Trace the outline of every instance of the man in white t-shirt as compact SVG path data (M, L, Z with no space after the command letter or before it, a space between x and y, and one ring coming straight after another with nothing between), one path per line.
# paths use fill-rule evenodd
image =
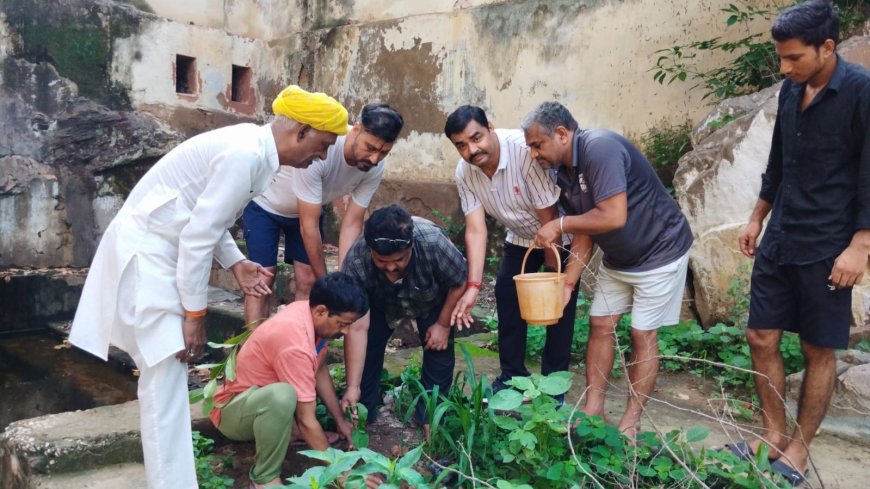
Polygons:
M315 279L327 274L323 249L321 226L321 210L323 205L345 195L351 196L340 225L339 242L339 268L349 247L362 232L365 212L381 180L385 167L381 163L390 151L403 126L403 118L395 109L384 103L372 103L363 107L358 121L350 127L347 135L339 137L325 159L317 161L305 170L289 168L280 170L269 188L246 207L243 215L245 236L249 258L272 272L276 270L279 236L283 232L285 237L284 262L294 266L296 300L305 300ZM245 296L245 321L249 322L269 316L269 296L249 296Z
M486 214L490 215L508 229L495 286L498 320L499 354L501 373L493 382L493 391L501 390L512 377L531 375L525 366L527 325L520 316L514 275L537 271L543 263L555 269L557 256L550 250L535 249L530 253L524 272L521 268L524 257L540 226L558 217L557 203L559 191L543 169L534 163L521 130L494 129L481 108L465 104L452 112L445 123L445 133L462 157L457 164L455 178L466 223L465 237L468 266L467 289L453 310L450 324L457 324L459 328L472 322L471 311L476 302L483 278L487 241ZM576 299L568 303L560 322L547 328L547 337L542 357L541 370L544 375L568 369L571 350Z

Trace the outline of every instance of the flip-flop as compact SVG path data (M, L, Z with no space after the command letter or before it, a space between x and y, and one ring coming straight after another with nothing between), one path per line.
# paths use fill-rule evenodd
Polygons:
M749 444L745 441L741 441L731 444L726 444L725 447L727 449L741 460L748 461L755 461L755 454Z
M799 471L780 460L771 461L771 470L779 474L794 487L799 485L806 481L809 476L809 470L806 470L802 475Z

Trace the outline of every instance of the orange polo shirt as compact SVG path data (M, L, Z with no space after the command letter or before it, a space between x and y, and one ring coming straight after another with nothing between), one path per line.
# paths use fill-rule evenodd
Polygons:
M292 385L297 393L297 402L310 402L316 399L315 376L320 363L325 360L326 354L325 342L318 354L312 317L308 300L293 302L256 328L243 345L238 355L235 381L226 381L214 396L216 406L224 406L236 395L245 391L252 386L262 387L277 382L282 382ZM219 426L222 411L216 407L208 414L215 426Z

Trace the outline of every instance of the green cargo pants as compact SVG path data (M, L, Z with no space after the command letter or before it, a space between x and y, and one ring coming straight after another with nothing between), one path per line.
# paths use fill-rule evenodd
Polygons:
M221 420L218 429L228 438L238 441L255 441L256 449L255 462L249 473L250 480L258 484L268 482L280 476L282 464L285 458L291 436L297 400L295 389L287 383L275 383L263 387L253 386L235 397L221 409Z

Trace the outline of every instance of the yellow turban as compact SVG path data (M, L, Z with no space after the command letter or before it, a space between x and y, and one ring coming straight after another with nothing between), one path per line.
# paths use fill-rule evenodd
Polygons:
M295 85L291 85L281 91L272 104L272 108L275 115L285 116L303 124L307 124L318 130L333 133L339 135L345 135L348 131L348 112L340 103L333 98L321 92L314 93L308 92Z

